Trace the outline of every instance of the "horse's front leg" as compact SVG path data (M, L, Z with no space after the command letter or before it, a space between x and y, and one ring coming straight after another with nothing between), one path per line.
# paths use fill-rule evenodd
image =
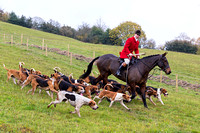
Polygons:
M145 92L146 88L146 84L142 84L140 87L140 88L142 95L142 100L144 104L144 107L148 108L146 101L146 93Z
M130 91L131 89L131 96L132 94L131 99L134 99L136 95L135 93L136 87L135 83L133 83L129 86L131 87Z

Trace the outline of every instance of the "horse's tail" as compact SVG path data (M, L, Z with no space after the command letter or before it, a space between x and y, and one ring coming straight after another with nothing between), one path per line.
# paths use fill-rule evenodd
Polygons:
M89 64L87 68L87 70L84 74L79 77L79 79L84 79L88 76L90 75L92 68L94 62L98 59L100 58L98 57L96 57L96 58L92 60Z

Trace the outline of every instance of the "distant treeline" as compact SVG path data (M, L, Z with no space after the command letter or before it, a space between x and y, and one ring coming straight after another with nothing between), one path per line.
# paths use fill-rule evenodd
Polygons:
M81 41L86 42L97 44L103 44L114 45L114 42L111 41L109 37L109 33L110 29L104 29L104 28L101 24L90 27L89 25L85 23L80 26L79 26L77 30L69 26L61 26L60 23L57 22L53 20L49 20L48 22L45 22L42 18L38 17L30 18L32 17L27 18L24 16L18 17L14 12L10 12L7 17L4 13L4 19L3 17L2 19L3 15L0 15L2 21L18 25L25 27L43 31L59 35L70 37Z
M83 24L79 26L77 30L69 26L61 26L59 22L52 20L47 21L49 22L45 22L42 18L38 17L31 18L31 17L27 18L24 16L18 17L14 12L8 13L0 9L0 21L2 21L18 25L25 27L43 31L51 33L68 37L76 39L85 42L97 44L118 45L122 45L125 43L126 39L132 35L134 35L133 31L131 35L126 35L126 34L130 33L130 28L128 32L126 31L120 31L118 30L125 29L129 29L125 27L122 26L126 25L128 27L139 27L141 28L141 26L135 23L129 22L124 23L113 29L106 28L106 26L105 25L101 23L101 20L95 25L91 27L87 23L83 23ZM188 53L196 54L200 54L200 36L197 40L191 39L185 34L181 33L179 37L175 38L174 40L168 41L164 44L157 47L157 49L167 50L172 51ZM152 39L147 40L146 37L145 33L142 29L139 29L143 31L143 35L141 37L140 42L140 46L138 46L142 48L155 49L156 47L156 42ZM132 26L128 25L130 24L134 26ZM121 35L125 35L125 37L123 36ZM123 32L124 34L121 33Z

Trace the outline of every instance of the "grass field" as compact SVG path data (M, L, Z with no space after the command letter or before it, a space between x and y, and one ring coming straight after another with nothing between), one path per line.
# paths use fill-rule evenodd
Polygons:
M70 60L68 57L50 52L48 52L48 56L45 56L45 52L36 48L29 47L27 51L25 46L17 45L12 46L3 42L3 36L0 37L0 45L0 92L1 96L0 101L0 132L200 132L199 122L200 124L200 99L199 92L188 89L178 88L178 92L175 91L175 87L149 80L146 84L158 87L162 87L168 89L169 96L167 97L162 96L162 99L165 104L163 107L160 102L156 102L157 106L152 105L148 99L147 102L149 109L144 108L142 101L138 100L134 100L129 103L125 103L132 111L128 111L118 103L114 103L111 108L108 107L110 103L105 100L99 105L99 109L94 111L87 106L83 106L80 111L82 117L80 118L75 114L70 114L69 112L75 109L69 104L62 103L53 108L47 109L47 105L53 100L43 90L41 94L39 94L37 89L34 96L25 93L32 87L28 86L21 90L19 85L15 85L12 81L6 82L7 77L6 75L7 71L2 66L3 62L8 69L18 69L18 63L21 61L25 62L25 67L38 69L44 74L49 75L53 72L53 68L58 65L61 69L61 72L67 75L73 72L74 78L78 78L87 67L88 63L86 62L74 59L72 65L69 64ZM111 53L117 55L122 48L113 46L89 44L80 42L76 40L39 31L32 30L9 24L0 22L0 31L1 35L6 34L23 34L27 36L32 36L33 40L32 44L40 41L38 39L45 38L56 40L57 44L49 43L47 47L58 48L66 50L70 41L70 47L72 52L83 55L91 58L94 50L97 56L102 55L107 53ZM168 77L175 79L175 75L179 74L181 79L192 83L199 83L200 75L200 70L199 66L200 62L200 56L173 52L168 52L167 58L173 73ZM146 55L165 53L164 51L154 50L140 49L140 52L146 52ZM108 77L110 78L117 79L112 76ZM94 71L98 71L97 70L94 66ZM155 97L153 100L156 101Z

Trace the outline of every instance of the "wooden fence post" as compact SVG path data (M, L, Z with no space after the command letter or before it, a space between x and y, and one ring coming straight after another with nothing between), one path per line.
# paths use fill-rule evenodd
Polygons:
M23 34L21 34L21 46L23 43Z
M68 45L68 58L69 56L69 43Z
M178 92L178 74L176 74L176 92Z
M93 51L93 58L95 58L95 51Z
M42 50L44 50L44 39L43 37L42 46Z
M70 54L70 65L72 65L72 51Z
M162 83L162 71L160 71L160 83Z
M47 43L46 45L46 57L47 55Z
M4 35L4 43L6 43L5 38L5 32Z
M29 39L27 37L27 44L26 42L27 48L28 51L28 43Z
M13 44L13 35L11 35L11 47Z

